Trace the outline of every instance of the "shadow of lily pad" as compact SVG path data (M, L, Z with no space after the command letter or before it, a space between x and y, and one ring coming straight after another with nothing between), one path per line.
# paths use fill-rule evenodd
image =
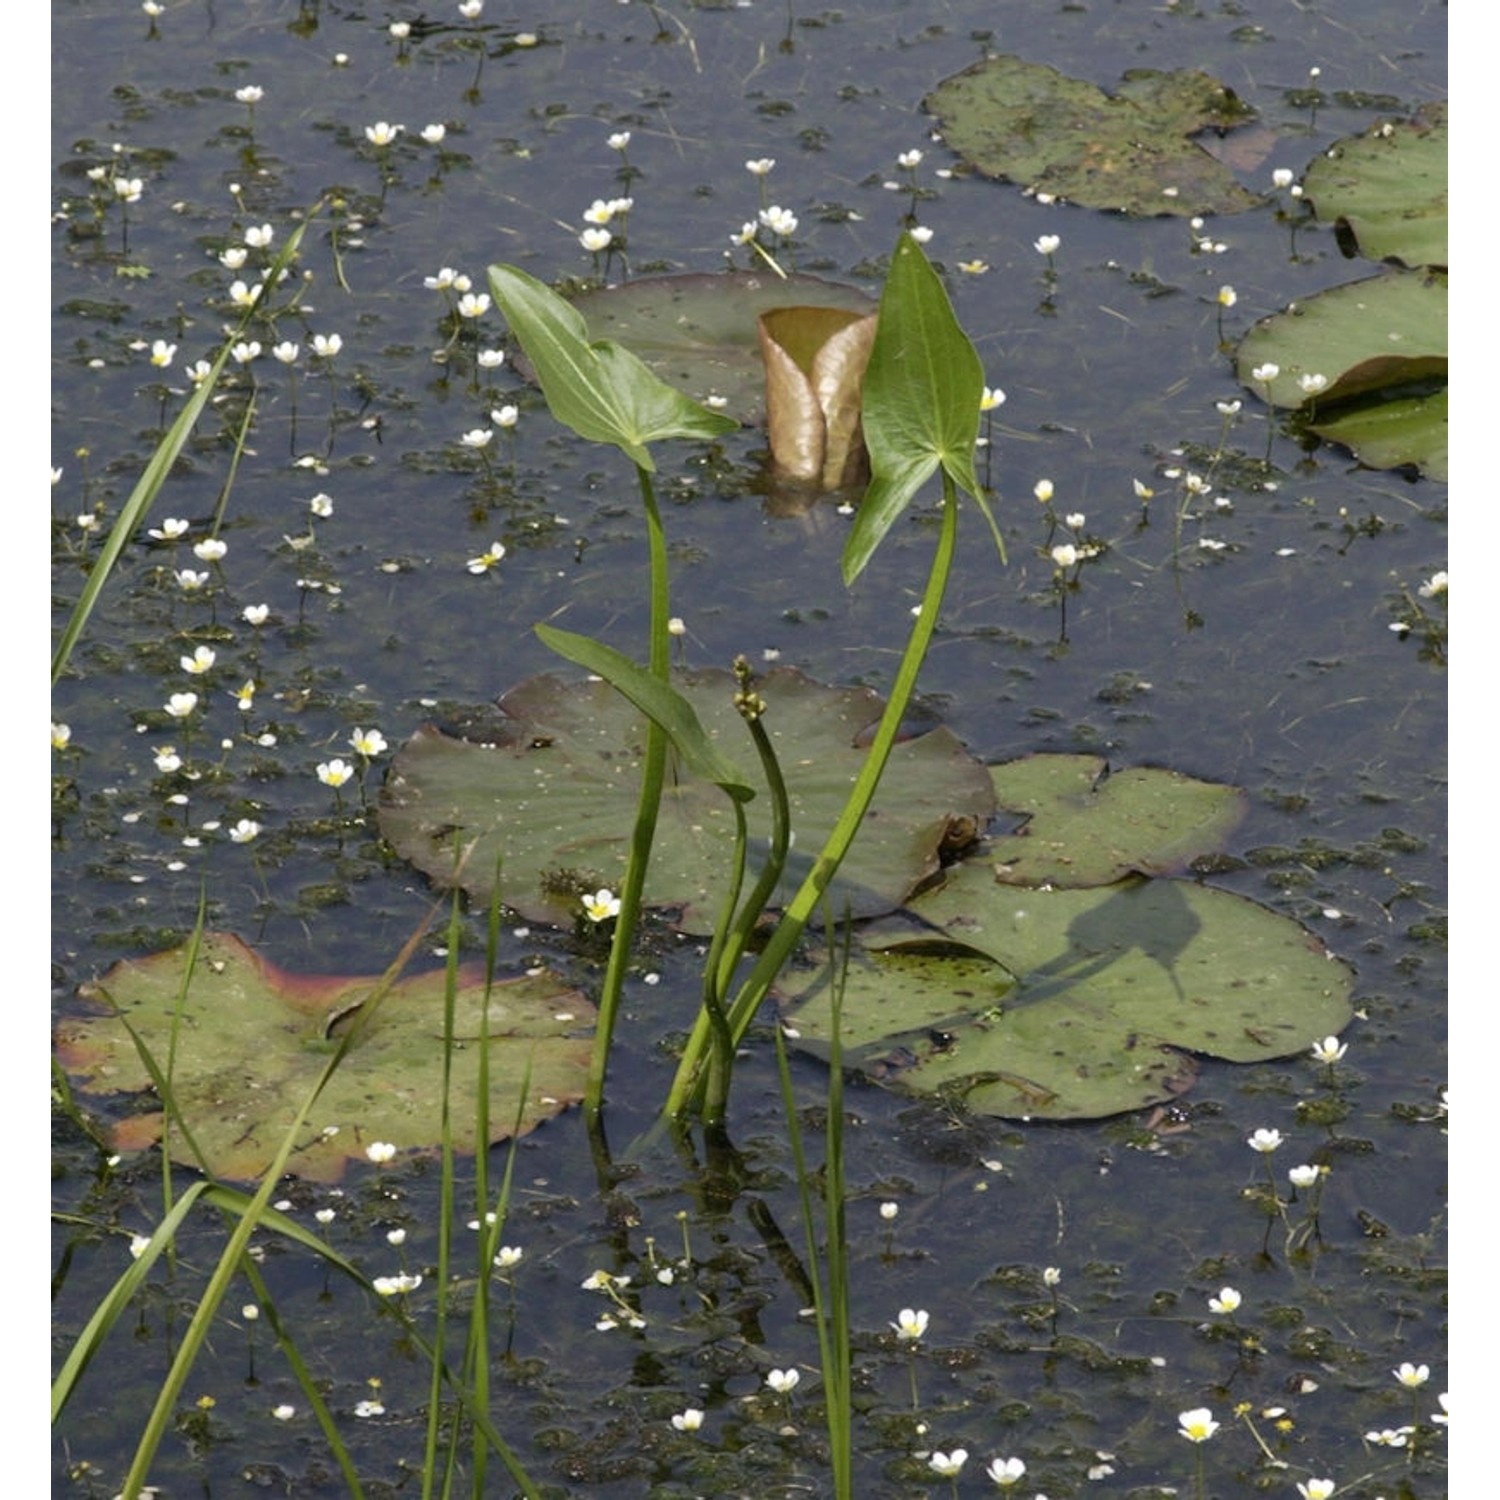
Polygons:
M1254 117L1229 87L1201 72L1130 71L1113 95L1050 67L1014 56L992 56L941 82L923 103L937 119L949 147L983 173L1088 207L1144 216L1239 212L1261 201L1236 183L1226 167L1191 138L1206 129L1228 130Z
M1107 885L1133 873L1156 875L1180 873L1195 859L1218 850L1243 817L1246 805L1244 793L1236 787L1201 781L1168 769L1140 767L1110 773L1103 758L1085 755L1036 755L990 767L999 808L1026 815L1026 823L1015 834L990 840L985 849L998 881L1021 886L1055 885L1069 887Z
M188 954L184 947L121 963L81 992L110 1013L62 1021L56 1031L56 1053L81 1093L103 1095L144 1092L153 1084L129 1032L133 1030L164 1072L172 1055L171 1089L215 1176L248 1181L265 1172L345 1028L352 1023L379 976L311 976L279 970L231 934L206 934L179 1014ZM317 1100L287 1171L328 1183L377 1139L408 1149L430 1149L441 1141L445 974L441 971L398 979ZM508 1138L526 1085L522 1134L582 1099L591 1049L592 1005L555 976L544 973L493 984L488 1006L491 1139ZM485 989L482 972L462 970L456 995L451 1083L454 1139L459 1149L472 1153ZM163 1116L157 1111L129 1116L112 1128L118 1149L143 1149L162 1138ZM173 1159L191 1167L199 1162L175 1129L168 1144Z
M424 727L398 751L379 806L381 831L399 853L440 884L452 883L456 848L475 845L460 876L465 891L488 901L499 856L504 902L529 919L568 926L579 917L581 891L620 886L635 816L644 733L642 718L619 694L601 681L571 682L545 675L520 684L500 700L501 717L485 738L462 738ZM988 773L941 725L895 746L877 797L829 893L834 910L863 918L891 911L935 872L957 829L960 845L985 823L994 806ZM861 736L879 718L883 702L867 689L830 687L780 667L756 682L769 707L763 722L777 750L789 792L795 844L777 901L787 900L836 821L867 751ZM669 769L646 886L646 905L675 912L678 927L693 933L710 932L726 888L735 831L730 803L718 788L692 778L674 763ZM729 672L707 671L674 677L713 741L744 763L745 726L733 706L734 678ZM768 797L761 795L745 807L752 840L762 850L770 834Z
M732 271L648 277L578 295L572 302L588 323L590 337L613 339L642 359L660 378L696 399L723 398L725 413L747 426L765 421L765 375L758 325L760 315L777 309L800 306L845 310L862 316L875 312L878 303L861 289L799 273L782 278L770 273Z
M954 1095L979 1114L1050 1119L1095 1118L1163 1102L1183 1092L1197 1075L1192 1053L1242 1063L1303 1053L1316 1037L1339 1032L1351 1018L1352 973L1299 924L1236 895L1180 881L1134 879L1100 888L1044 891L1000 885L981 858L952 869L941 887L914 897L908 910L925 924L920 932L888 922L862 935L843 990L844 1034L852 1043L848 1059L907 1093ZM831 1013L826 983L820 977L784 1000L801 1045L826 1052ZM946 992L954 1001L942 1016L932 998Z

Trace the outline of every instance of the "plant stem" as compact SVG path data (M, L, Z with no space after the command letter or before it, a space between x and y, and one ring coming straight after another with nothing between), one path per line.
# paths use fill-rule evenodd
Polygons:
M945 470L943 477L943 512L938 544L918 615L900 663L887 705L864 763L834 829L728 1009L732 1044L738 1047L770 987L791 954L837 872L870 807L911 698L920 669L933 634L951 570L956 545L957 491ZM664 1123L679 1122L688 1111L701 1107L707 1071L705 1064L711 1042L708 1018L698 1015L663 1111Z
M639 922L643 893L665 776L667 744L666 732L648 717L640 793L621 900L600 1000L584 1106L589 1116L597 1116L602 1107L609 1052L633 938ZM668 682L670 658L668 561L664 531L649 472L637 465L637 472L647 524L650 581L649 662L651 675L663 683Z

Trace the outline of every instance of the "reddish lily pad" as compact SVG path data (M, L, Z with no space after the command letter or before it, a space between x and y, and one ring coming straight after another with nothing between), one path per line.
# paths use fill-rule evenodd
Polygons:
M80 1093L102 1096L145 1092L153 1084L130 1033L141 1041L170 1080L173 1095L214 1176L251 1181L266 1170L346 1027L353 1023L379 976L308 976L279 969L232 935L206 933L180 1008L188 959L185 947L119 963L81 993L107 1013L62 1021L56 1031L56 1052ZM440 971L399 979L384 997L314 1105L287 1171L317 1181L336 1181L349 1159L363 1159L367 1145L379 1139L403 1150L432 1148L440 1142L446 975ZM493 984L488 1001L490 1124L493 1141L509 1137L526 1086L522 1134L583 1098L595 1008L555 976L544 972ZM483 973L472 967L459 971L450 1098L455 1145L473 1153L480 1039L486 1004ZM112 1128L116 1149L142 1149L163 1138L163 1114L156 1111L129 1116ZM168 1148L174 1161L199 1166L180 1131L171 1131Z

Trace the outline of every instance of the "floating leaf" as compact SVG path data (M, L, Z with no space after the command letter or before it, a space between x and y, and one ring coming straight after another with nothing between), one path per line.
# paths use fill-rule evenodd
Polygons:
M629 844L644 737L642 717L604 682L565 683L548 675L523 682L500 699L501 718L465 739L424 727L399 751L382 795L380 829L400 853L441 884L451 878L456 848L478 842L463 871L464 889L487 900L497 854L503 861L503 900L531 920L571 925L579 913L579 891L619 885ZM861 828L830 892L834 910L864 917L891 910L938 868L940 851L955 828L981 827L994 806L988 773L940 726L896 745L873 809ZM786 899L834 825L866 754L861 735L879 719L882 701L868 690L830 688L789 669L775 669L755 684L769 706L763 722L779 754L788 786L796 844L779 900ZM677 911L679 925L692 932L709 931L725 890L734 833L731 806L718 788L691 777L677 763L665 788L645 896L647 905ZM692 706L709 739L733 755L747 733L733 705L734 679L727 671L679 674L673 684ZM758 797L745 808L754 839L770 837L768 798Z
M1434 266L1446 268L1448 261L1447 105L1440 103L1426 107L1416 119L1382 124L1356 137L1338 142L1310 164L1304 178L1304 194L1322 221L1333 223L1347 254L1359 254L1373 260L1397 260L1410 267Z
M1237 184L1226 168L1190 138L1207 129L1225 130L1248 121L1254 115L1227 86L1201 72L1130 71L1114 95L1046 66L1013 56L989 57L939 84L923 103L939 119L946 144L982 172L1089 207L1146 216L1238 212L1260 201Z
M875 300L857 288L798 273L781 278L769 273L725 272L649 277L579 295L573 302L594 337L609 336L634 353L661 378L698 399L723 398L726 412L744 425L765 420L765 374L756 322L765 311L797 305L841 309L863 316L876 310Z
M1269 383L1269 397L1275 405L1310 410L1313 429L1333 440L1364 439L1360 457L1373 464L1415 464L1438 477L1447 474L1447 405L1444 396L1448 365L1448 289L1446 273L1391 269L1375 277L1328 289L1258 323L1241 341L1236 354L1237 377L1265 398L1268 384L1254 378L1254 370L1273 363L1279 372ZM1313 394L1298 384L1302 375L1325 375L1328 385ZM1383 418L1381 408L1394 401L1398 410ZM1384 443L1368 442L1373 432L1383 433Z
M913 898L908 910L925 923L922 931L887 929L867 934L846 977L843 999L845 1036L857 1039L850 1059L906 1092L957 1096L976 1113L1066 1120L1099 1117L1169 1100L1190 1085L1197 1071L1190 1052L1242 1063L1293 1055L1349 1023L1352 974L1299 925L1239 896L1179 881L1134 879L1111 886L1076 890L1019 889L996 883L983 860L970 860L950 871L942 887ZM800 1045L825 1048L831 1011L824 977L786 1001ZM945 992L952 1004L939 1015Z
M179 1018L177 1013L188 957L184 947L117 964L83 995L110 1007L110 1015L62 1021L57 1030L57 1054L81 1091L97 1095L142 1092L152 1084L121 1015L165 1072L177 1022L171 1086L184 1117L216 1176L252 1180L268 1166L346 1026L350 1025L379 977L324 977L289 973L270 964L232 934L205 934ZM431 1148L440 1142L446 975L440 971L401 979L390 989L319 1097L287 1169L313 1181L332 1181L375 1140L407 1148ZM526 1082L523 1134L582 1098L590 1054L594 1007L554 975L543 973L494 984L488 1004L490 1111L493 1140L509 1136ZM472 1153L485 988L482 971L463 969L456 995L452 1082L453 1134L459 1148ZM113 1128L118 1149L142 1149L162 1137L161 1113L129 1116ZM198 1164L175 1129L170 1140L174 1160Z
M998 807L1028 817L1024 826L1014 834L988 841L984 853L999 881L1014 885L1096 886L1110 884L1131 873L1157 875L1181 872L1196 858L1219 850L1245 813L1245 796L1239 788L1202 781L1161 768L1130 768L1110 774L1103 758L1085 755L1034 755L990 768Z
M774 465L782 477L826 491L861 485L869 475L869 463L861 425L862 383L876 329L876 316L828 307L793 306L771 310L757 320L765 370L767 425Z

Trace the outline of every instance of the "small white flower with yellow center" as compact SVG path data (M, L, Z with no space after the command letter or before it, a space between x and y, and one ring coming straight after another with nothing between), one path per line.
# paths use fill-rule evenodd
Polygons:
M705 1414L702 1410L690 1408L683 1412L672 1416L671 1421L674 1428L680 1432L697 1432L702 1426Z
M1042 504L1050 504L1054 495L1054 486L1050 479L1041 479L1033 486L1033 493L1037 501Z
M1000 388L990 388L986 386L982 388L980 407L981 413L992 411L1004 403L1006 399L1006 393Z
M775 159L770 157L747 160L744 164L746 170L753 175L760 177L765 177L773 170L776 164Z
M1155 491L1137 479L1133 479L1132 483L1135 497L1144 503L1150 500L1154 495Z
M1220 287L1217 296L1217 303L1224 308L1231 308L1237 303L1237 294L1232 285L1225 285Z
M392 38L398 41L404 41L409 38L411 28L409 22L402 21L390 23L388 30Z
M355 773L354 768L339 757L328 762L320 763L315 770L320 782L336 790L348 782Z
M366 1149L367 1158L373 1163L378 1165L387 1163L395 1157L397 1149L393 1143L374 1141Z
M800 1383L800 1373L795 1369L773 1369L766 1375L766 1385L777 1394L787 1395Z
M169 517L163 520L160 528L152 528L148 530L148 536L157 541L175 541L187 533L190 528L190 524L186 519Z
M243 844L253 841L259 834L262 826L254 820L248 819L242 819L230 828L229 832L232 843Z
M209 582L210 576L207 572L199 572L188 569L175 571L174 578L178 585L186 592L190 593L199 591Z
M216 538L205 538L194 545L193 550L194 554L200 561L209 562L220 562L227 554L228 548L226 543Z
M1060 544L1053 547L1050 554L1056 568L1060 571L1064 571L1074 566L1079 560L1080 554L1078 549L1070 544Z
M249 247L255 249L268 249L274 241L274 228L269 224L263 224L259 226L252 226L246 229L244 235L245 244Z
M428 124L421 129L420 134L422 140L429 145L437 145L442 143L446 136L446 126L441 123L436 122Z
M1283 168L1273 170L1272 177L1273 186L1279 189L1283 189L1290 186L1294 179L1294 173L1291 169Z
M1334 1494L1336 1486L1331 1478L1310 1478L1306 1483L1298 1482L1296 1487L1303 1500L1327 1500Z
M898 165L907 169L915 168L922 161L924 153L919 149L914 148L898 154L897 159Z
M154 341L151 347L150 361L153 366L159 368L165 368L170 365L177 351L177 345L159 339Z
M1284 1139L1278 1129L1257 1128L1247 1140L1247 1144L1258 1153L1267 1154L1273 1152L1282 1145Z
M138 202L143 194L143 183L141 179L118 177L113 180L113 188L117 198L127 204Z
M71 739L71 727L65 723L51 721L51 744L53 749L58 750L66 749Z
M895 1330L898 1340L904 1342L916 1342L925 1336L929 1322L929 1313L925 1310L915 1310L909 1308L900 1310L898 1319L889 1325Z
M154 761L157 771L164 775L173 773L181 768L182 760L176 752L174 747L169 745L158 748L154 753Z
M1441 597L1446 598L1448 591L1448 574L1446 570L1436 572L1431 578L1417 588L1418 595L1423 598L1431 599Z
M488 550L477 557L469 559L466 565L469 572L477 576L490 572L502 561L506 553L506 549L502 543L498 541L493 542Z
M1210 1439L1219 1428L1220 1424L1212 1418L1211 1409L1199 1408L1186 1411L1179 1414L1179 1431L1182 1436L1193 1443L1201 1443Z
M273 358L285 365L290 365L296 362L300 352L300 346L294 341L283 341L273 346L271 351Z
M457 310L460 316L467 319L476 319L484 315L491 307L491 300L488 294L468 292L461 296L457 305Z
M1301 1189L1311 1188L1317 1183L1321 1175L1321 1169L1313 1165L1300 1165L1289 1170L1288 1177L1294 1187Z
M619 152L625 152L631 140L631 132L627 131L612 133L607 139L607 146Z
M958 262L958 269L962 272L969 275L981 275L987 273L990 269L989 264L981 259Z
M1424 1364L1415 1366L1409 1362L1403 1362L1393 1373L1398 1382L1410 1389L1415 1389L1426 1383L1430 1374L1429 1367Z
M798 227L798 219L792 212L778 205L773 205L759 211L758 218L760 223L773 232L784 237L790 237Z
M986 1468L986 1475L1001 1489L1009 1489L1016 1485L1025 1473L1026 1467L1024 1461L1017 1457L995 1458Z
M234 97L238 102L250 105L260 102L264 96L264 89L257 85L246 85L236 89Z
M601 227L590 227L581 232L579 236L579 244L586 250L592 253L598 253L604 250L612 243L613 237L609 230Z
M594 225L606 225L613 215L612 205L602 200L596 199L582 216L586 223Z
M314 355L320 358L331 359L337 355L342 349L342 338L340 334L334 333L329 335L317 334L312 336L312 346Z
M504 349L480 349L475 356L479 367L487 370L498 368L504 363L505 357Z
M459 440L462 446L476 450L482 450L488 447L494 437L491 429L472 429L461 436Z
M260 356L262 351L262 346L258 341L250 340L237 342L231 349L231 356L237 364L248 364Z
M1057 251L1061 244L1060 236L1055 234L1042 235L1034 243L1035 250L1043 256L1050 257Z
M1273 362L1267 362L1253 368L1251 372L1252 379L1263 384L1273 381L1280 375L1280 366Z
M957 1448L948 1453L934 1450L929 1459L929 1466L937 1474L943 1477L954 1478L960 1473L968 1457L967 1449Z
M385 752L388 746L383 734L377 729L364 730L356 728L351 735L349 742L355 753L368 759L373 758Z
M1062 1273L1059 1267L1045 1267L1042 1274L1044 1285L1050 1288L1054 1288L1061 1283Z
M519 412L515 405L508 404L492 410L489 414L491 420L497 428L504 430L512 429L518 424Z
M1220 1292L1217 1296L1208 1298L1208 1305L1214 1313L1225 1315L1231 1315L1240 1307L1242 1299L1241 1295L1235 1288L1226 1286Z
M1310 396L1317 395L1327 388L1329 380L1325 374L1313 372L1304 374L1298 377L1299 388L1306 394Z
M607 888L600 888L599 890L582 898L582 902L584 914L590 922L598 923L618 916L621 906L620 898Z
M210 648L204 645L198 645L191 656L180 657L180 664L183 670L192 675L202 675L211 669L216 659L216 653Z
M1310 1052L1316 1061L1331 1065L1341 1060L1347 1052L1347 1044L1341 1044L1336 1036L1329 1035L1311 1045Z
M270 613L269 606L265 604L246 605L242 611L242 618L249 624L257 627L266 623Z
M190 692L171 694L168 701L164 706L164 711L173 718L185 719L193 713L199 703L198 694Z
M520 1263L524 1255L524 1251L521 1247L509 1246L501 1246L497 1254L493 1259L493 1263L496 1268L502 1271L510 1270Z

